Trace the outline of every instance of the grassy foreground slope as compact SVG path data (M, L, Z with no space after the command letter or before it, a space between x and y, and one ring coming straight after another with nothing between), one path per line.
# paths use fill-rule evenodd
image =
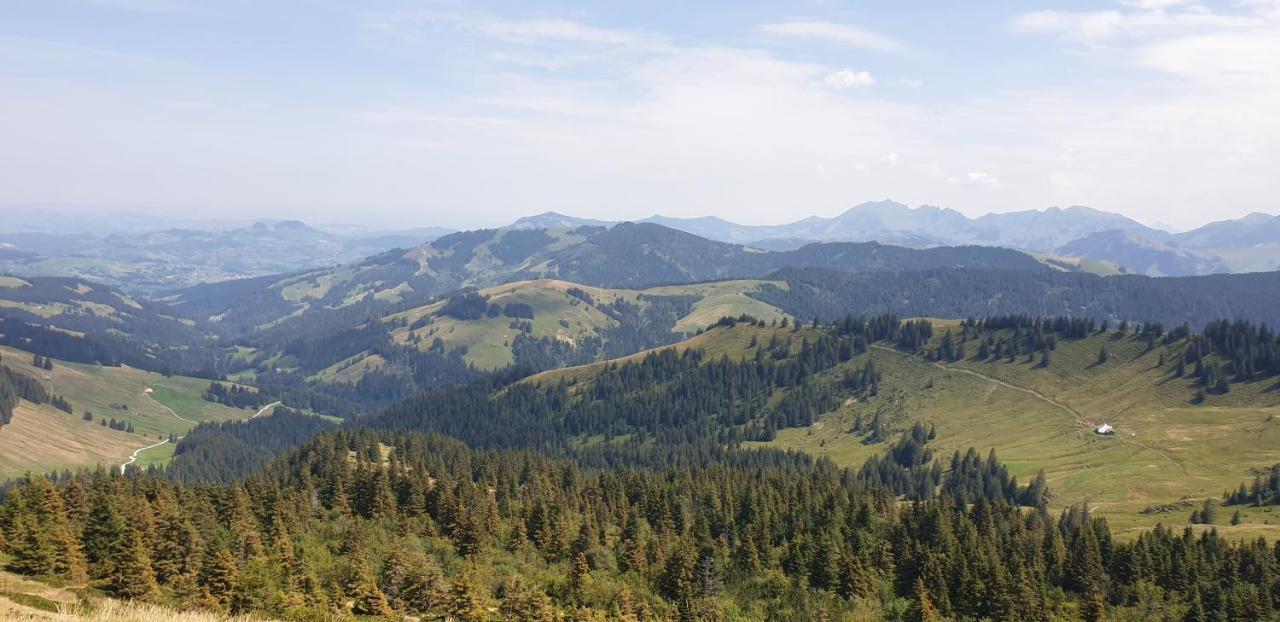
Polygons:
M265 619L252 616L232 616L211 612L182 612L156 605L140 602L126 602L100 597L86 597L84 588L55 586L6 572L0 572L0 620L11 622L216 622L224 621L251 622Z
M74 412L70 414L49 405L38 405L23 401L15 411L13 421L0 429L0 480L29 471L40 472L103 465L118 465L128 460L134 450L153 445L172 435L181 436L201 421L223 421L247 418L254 413L203 400L202 396L209 384L207 380L177 376L166 376L125 366L109 367L54 361L52 371L32 367L32 354L21 350L0 346L0 361L7 367L39 379L50 393L65 398ZM173 451L167 444L142 453L138 462L141 466L164 463ZM100 423L112 419L133 427L133 433L113 429ZM85 411L92 413L93 421L84 420Z
M884 444L864 444L864 436L850 431L859 417L868 422L878 413L899 430L918 420L935 425L939 434L932 444L944 458L967 448L994 449L1022 481L1045 469L1057 508L1087 502L1122 531L1164 523L1185 523L1204 498L1220 499L1222 493L1253 477L1253 470L1280 462L1280 396L1275 379L1234 385L1227 395L1210 395L1204 404L1193 404L1195 389L1190 379L1174 379L1172 370L1181 342L1148 351L1145 341L1112 333L1078 340L1060 340L1047 369L1020 356L1016 363L965 360L952 365L937 364L880 344L848 365L861 366L871 357L883 375L878 396L864 400L849 400L809 428L781 430L771 445L829 457L841 465L855 466L886 449ZM1218 528L1238 537L1280 536L1280 516L1265 508L1242 508L1242 525L1227 525L1231 511L1219 511ZM1116 436L1098 436L1093 428L1105 422L1115 427ZM1105 346L1109 354L1107 363L1099 363L1099 351Z

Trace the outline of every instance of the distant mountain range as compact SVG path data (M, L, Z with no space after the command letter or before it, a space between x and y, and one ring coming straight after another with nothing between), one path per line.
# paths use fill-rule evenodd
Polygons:
M0 233L0 272L28 276L53 276L85 278L139 292L185 287L199 283L280 273L353 262L392 248L411 248L451 232L447 229L430 228L384 233L361 231L326 232L296 220L271 223L260 222L242 228L205 230L175 228L134 232L118 231L100 235L88 233L24 232Z
M914 208L889 200L860 204L833 218L810 217L782 225L741 225L717 217L675 218L657 215L637 221L658 224L713 240L746 245L767 250L790 250L815 242L876 242L912 247L975 245L1007 247L1039 255L1088 259L1113 263L1130 272L1155 276L1183 276L1230 272L1280 270L1280 217L1256 213L1241 219L1214 223L1186 233L1176 234L1150 227L1122 215L1080 206L991 214L972 219L955 210L926 205ZM547 228L613 224L550 212L517 220L513 228Z

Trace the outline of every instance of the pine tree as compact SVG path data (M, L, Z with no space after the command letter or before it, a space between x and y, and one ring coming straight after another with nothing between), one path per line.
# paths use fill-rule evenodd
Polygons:
M472 559L481 552L481 526L473 512L465 512L461 517L452 535L458 554Z
M857 555L845 554L841 560L841 568L840 581L838 585L837 593L845 599L866 598L874 591L873 583L865 567Z
M1087 593L1081 608L1081 612L1084 622L1105 622L1107 618L1104 598L1102 593L1097 587L1093 587Z
M448 613L462 622L481 622L487 618L487 612L483 605L476 582L474 569L469 568L460 576L456 578L449 591L448 598Z
M151 564L149 548L144 541L141 530L131 529L126 540L126 545L120 557L113 566L110 578L111 588L116 595L131 599L145 599L158 594L158 586Z
M1099 544L1092 526L1086 523L1076 530L1075 536L1072 542L1071 551L1068 561L1068 583L1075 590L1086 593L1104 584L1106 578Z
M406 607L402 595L409 572L410 563L407 553L400 547L393 549L384 562L380 572L377 585L384 594L389 605L396 610L405 611Z
M518 579L514 579L503 589L503 597L499 610L503 620L511 622L555 622L557 617L551 600L544 591L527 585Z
M46 529L39 524L35 515L28 513L19 513L9 526L5 550L10 554L9 569L21 574L50 576L54 574L57 562L57 551Z
M441 572L433 558L426 558L418 563L410 566L404 578L403 583L398 595L402 608L407 612L419 615L430 619L431 615L443 612L449 600L448 590Z
M913 598L904 618L908 622L941 622L942 618L934 607L930 594L921 578L917 578L913 591Z
M164 495L157 498L156 535L152 550L152 563L158 582L165 585L181 589L189 588L195 579L195 574L198 568L200 552L203 547L199 533L189 519L181 513L171 496Z
M94 495L93 501L82 537L85 553L91 565L91 576L98 578L105 578L114 574L114 567L122 557L125 549L128 529L124 520L116 509L113 501L108 492L100 491Z
M569 590L571 595L576 602L581 603L585 601L586 593L592 582L589 565L585 553L579 551L574 557L571 563L569 581Z
M1205 610L1203 601L1201 597L1199 588L1193 590L1191 602L1183 619L1184 622L1210 622L1211 619Z
M217 546L210 546L206 553L199 575L199 584L207 594L220 604L225 605L229 603L238 584L239 569L234 558L225 547Z

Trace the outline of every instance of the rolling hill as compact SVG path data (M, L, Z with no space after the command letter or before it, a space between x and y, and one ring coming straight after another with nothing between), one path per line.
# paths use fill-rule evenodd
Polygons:
M210 335L195 327L195 322L176 316L168 305L129 295L112 287L77 278L0 276L0 344L26 349L57 358L107 365L127 364L157 370L179 369L192 371L209 367L212 361L206 348L211 342Z
M172 444L161 443L171 435L182 436L199 422L246 419L255 412L233 408L201 399L209 384L207 380L178 376L168 376L124 366L112 367L53 360L51 370L33 367L31 352L0 346L0 365L38 380L49 393L67 400L71 413L47 404L35 404L25 400L19 403L9 424L0 427L0 480L31 472L47 472L126 463L135 450L155 446L138 457L137 465L162 464L172 455Z
M936 450L943 456L972 447L994 450L1022 481L1045 470L1055 507L1086 503L1121 532L1161 524L1185 524L1204 498L1217 499L1261 468L1280 462L1280 427L1273 421L1280 412L1276 378L1233 386L1231 392L1196 405L1193 380L1173 378L1173 362L1184 344L1177 343L1148 350L1142 339L1111 333L1075 340L1059 340L1048 368L1041 368L1038 355L1033 362L987 362L970 357L955 363L936 363L882 344L867 354L883 373L879 397L849 400L808 427L780 431L775 441L761 445L801 450L854 468L884 449L852 431L857 420L870 421L879 414L901 431L917 420L937 428ZM1280 516L1265 508L1245 509L1241 526L1217 525L1232 538L1280 537ZM1116 436L1099 436L1093 429L1104 422L1115 427ZM939 322L936 333L959 330L956 322ZM1104 346L1110 353L1107 364L1098 364L1098 353Z
M707 326L724 316L748 314L775 321L785 317L780 310L753 297L767 282L755 280L721 281L699 284L664 286L640 290L601 288L550 279L516 282L467 292L324 333L280 339L246 340L254 345L240 348L240 369L232 378L264 385L306 386L313 390L368 404L388 404L417 390L475 380L480 374L512 366L540 370L613 358L676 341ZM458 310L464 301L473 301L475 310L464 313ZM771 287L786 288L780 281Z
M212 329L235 335L273 329L293 323L326 323L325 317L380 315L431 302L464 287L487 287L520 280L557 279L595 287L640 289L657 285L741 278L760 278L780 268L816 266L842 270L913 270L944 267L964 267L1022 271L1048 271L1052 268L1025 254L1002 249L977 247L914 249L870 243L813 244L793 251L765 252L733 244L717 242L656 225L624 223L611 228L537 229L514 228L463 232L447 236L407 252L385 253L355 264L282 277L208 284L177 291L164 299L176 313L206 321Z
M1051 508L1086 504L1124 534L1162 524L1184 524L1205 499L1218 499L1259 470L1280 462L1280 377L1232 384L1230 392L1197 403L1195 379L1175 377L1175 361L1188 345L1184 339L1158 340L1153 348L1138 333L1095 332L1081 338L1058 336L1049 366L1020 354L1014 361L979 358L978 345L982 337L1009 338L1009 330L971 331L963 342L961 321L932 320L934 336L917 352L904 350L890 340L874 342L863 352L812 374L800 387L777 390L760 412L769 413L800 393L815 396L830 390L834 396L809 424L778 428L776 438L764 442L745 439L745 446L797 450L856 469L870 458L884 455L895 439L917 422L937 430L931 449L944 460L973 446L983 455L992 449L1024 483L1044 469L1052 495ZM621 363L639 363L662 352L698 352L705 364L754 360L780 337L788 343L784 360L798 356L804 342L815 343L831 328L794 330L738 324L730 328L718 328L673 345L623 359L549 371L525 379L522 383L549 389L568 385L572 394L590 395L602 377L612 378ZM1240 525L1227 525L1224 515L1216 527L1232 538L1280 537L1280 515L1271 508L1243 508ZM925 356L950 336L967 345L967 355L953 362ZM848 382L870 362L880 375L875 392L851 388ZM869 430L873 421L883 421L885 441L871 441ZM1115 436L1098 435L1093 428L1104 423L1115 427ZM1098 361L1103 348L1110 353L1105 364Z

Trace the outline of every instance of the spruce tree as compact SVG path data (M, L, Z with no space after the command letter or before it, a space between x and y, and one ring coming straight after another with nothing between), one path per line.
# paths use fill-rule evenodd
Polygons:
M922 579L917 577L913 590L912 600L904 618L907 622L941 622L942 618L934 606L930 595Z
M1093 587L1087 593L1081 608L1081 612L1084 622L1103 622L1107 621L1105 600L1101 591L1097 587Z
M98 578L106 578L114 574L114 567L122 557L127 544L127 525L117 510L109 492L101 491L94 494L92 506L88 516L82 537L85 554L90 562L91 576Z
M575 601L579 603L585 602L587 591L591 585L592 581L590 569L585 553L577 552L571 561L569 581L569 590L570 594Z
M429 557L409 567L398 594L398 599L404 611L429 619L434 615L444 612L449 601L448 587L435 560Z
M238 584L239 569L235 559L225 547L211 545L207 551L199 573L199 584L207 594L220 604L225 605L229 603Z
M141 530L131 528L126 539L126 544L119 558L113 566L110 581L112 591L118 596L130 599L146 599L159 593L154 571L151 566L150 551L144 540Z
M469 568L461 575L455 579L449 591L447 609L449 614L462 622L481 622L487 618L487 612L483 604L476 581L474 569Z
M518 579L514 579L504 587L502 601L499 608L499 612L504 621L515 622L555 622L557 618L556 613L551 600L543 590L528 585Z

